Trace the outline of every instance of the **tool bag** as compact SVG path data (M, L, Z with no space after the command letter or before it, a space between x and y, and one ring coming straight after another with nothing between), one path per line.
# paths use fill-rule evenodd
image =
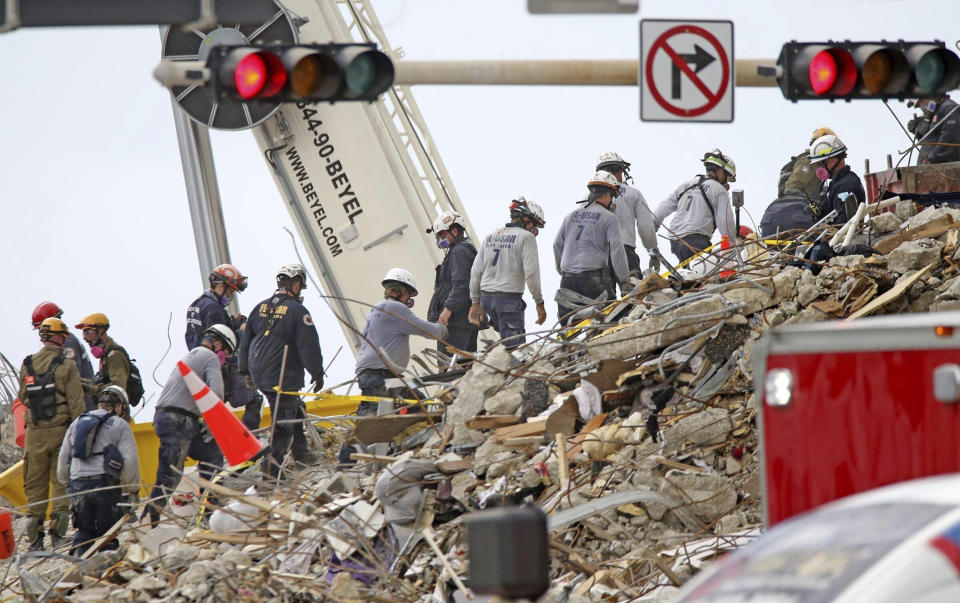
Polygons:
M60 354L53 358L47 371L42 375L37 375L32 362L32 355L28 355L24 360L24 364L27 374L25 379L27 404L31 411L35 426L41 420L45 421L50 420L55 416L58 404L56 398L57 388L55 382L55 371L65 358Z

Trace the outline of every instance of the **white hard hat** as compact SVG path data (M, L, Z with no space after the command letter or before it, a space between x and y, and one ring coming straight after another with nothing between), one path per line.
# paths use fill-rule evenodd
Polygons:
M588 187L598 186L611 189L615 193L619 191L620 187L620 182L609 172L602 170L598 170L587 184Z
M204 335L211 334L220 339L223 343L228 353L232 353L236 348L236 337L232 329L222 324L215 324L204 330Z
M278 280L283 279L287 279L291 280L295 278L300 278L303 282L305 289L306 287L306 271L303 265L299 264L286 264L277 269L276 277Z
M108 401L112 400L113 403L121 403L125 409L129 404L129 400L127 394L123 388L117 385L108 385L101 390L98 395L98 401Z
M736 167L734 161L729 156L724 154L718 149L714 149L704 154L703 163L707 166L713 165L721 168L727 173L729 182L736 182Z
M629 169L630 163L625 161L618 153L610 151L601 153L596 162L596 169L599 170L612 171L607 166L614 166L613 170L625 169Z
M536 226L539 228L545 227L545 215L541 206L535 202L526 200L524 196L518 196L511 202L510 209L510 214L512 218L527 216L531 218Z
M407 286L412 290L411 297L417 296L418 292L416 282L412 273L402 268L391 268L382 279L382 285L387 288L391 282L397 282Z
M847 152L847 148L841 140L836 135L828 134L818 138L811 144L809 157L810 163L819 163L829 158L838 156Z
M460 214L452 210L448 210L440 213L434 221L430 232L437 233L448 230L455 224L460 226L465 232L466 230L465 222Z

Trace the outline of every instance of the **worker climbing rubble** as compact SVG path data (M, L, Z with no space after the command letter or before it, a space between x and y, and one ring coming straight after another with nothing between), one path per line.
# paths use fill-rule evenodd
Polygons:
M636 250L636 239L638 233L649 258L648 270L655 272L660 271L660 258L656 235L656 219L641 192L629 183L632 179L629 170L631 164L623 159L618 153L608 151L601 154L597 160L595 169L611 173L620 183L620 193L615 199L615 212L620 224L621 237L624 245L631 274L641 276L640 258Z
M107 385L98 396L98 408L84 413L69 426L59 451L57 471L58 480L66 485L70 496L71 514L75 531L70 554L80 556L99 538L105 535L135 502L140 485L139 463L136 445L130 425L120 418L127 403L126 391L115 385ZM119 543L115 536L101 546L103 550L118 549ZM119 506L122 501L126 502L127 508Z
M702 160L705 174L683 183L657 206L655 213L657 227L669 216L676 213L669 226L671 250L681 263L711 246L712 234L717 231L732 243L738 240L736 222L728 194L729 182L736 182L736 167L732 159L717 148L704 154Z
M370 309L368 313L355 369L357 382L363 396L388 396L387 380L402 375L410 360L409 337L413 335L440 340L447 339L448 329L445 325L429 322L418 318L411 310L418 292L416 281L411 273L401 268L390 268L380 282L384 288L384 298ZM361 416L376 414L377 403L361 400L356 413ZM408 393L400 397L407 398L412 396Z
M524 312L526 305L522 297L525 282L536 305L537 324L543 324L546 319L546 311L541 290L539 257L536 240L540 228L545 227L545 216L541 206L521 196L511 202L509 210L511 221L485 238L473 263L470 275L470 296L472 303L468 317L472 324L482 328L486 319L498 333L504 346L508 348L515 348L525 342Z
M70 423L85 412L82 387L75 363L64 356L62 348L69 333L66 324L58 318L51 317L41 321L39 336L43 346L39 351L26 357L19 373L19 399L26 403L25 421L26 431L23 480L28 513L27 533L31 550L42 550L44 546L44 523L49 503L52 547L56 548L69 530L69 518L65 487L57 478L57 459L63 439Z
M428 232L435 236L437 246L444 252L444 259L437 268L433 294L428 307L427 320L449 327L446 342L438 342L438 351L455 355L457 349L471 354L477 351L478 327L470 323L468 318L470 307L470 271L478 252L468 237L464 219L456 211L444 211L437 216ZM447 344L456 350L451 352L448 348Z
M231 316L226 309L239 292L243 292L247 288L248 280L233 264L220 264L208 276L210 287L187 308L185 339L188 351L200 345L204 334L210 327L216 324L224 325L232 330L236 339L240 339L237 333L244 328L246 319L243 315ZM260 409L263 401L257 390L246 387L245 381L239 373L235 354L231 351L223 365L224 385L223 400L229 403L236 408L244 407L243 422L248 429L254 430L260 427Z
M620 232L620 224L614 212L614 197L619 193L620 183L611 173L600 170L587 183L588 195L583 204L565 217L555 238L553 248L556 269L561 276L560 288L557 293L558 315L561 324L567 324L576 310L584 305L599 311L598 303L614 298L617 285L624 289L628 287L629 267Z
M148 516L153 526L159 521L163 507L168 497L178 484L187 458L197 461L199 476L208 478L223 465L223 456L212 435L202 420L202 414L187 385L179 368L174 367L159 397L153 423L159 442L157 474L143 515ZM217 397L222 399L224 386L221 369L228 355L233 353L236 348L236 341L233 331L225 325L215 324L204 331L199 345L188 352L182 360L210 389Z
M782 234L788 238L813 226L822 217L820 196L825 183L816 175L816 165L810 163L809 146L802 153L792 157L781 169L778 185L778 196L765 210L759 225L761 234L766 237L774 237ZM834 131L827 127L820 127L813 131L809 144L810 146L823 135L835 135Z
M295 394L277 392L299 392L304 386L304 371L310 372L314 392L322 389L324 381L323 359L316 327L312 317L303 304L301 293L306 287L306 270L301 264L287 264L280 267L276 274L277 289L273 295L255 306L242 333L238 356L239 373L248 379L247 385L251 389L258 388L271 406L273 440L263 463L265 475L277 476L287 452L292 452L295 461L302 464L313 464L318 458L309 448L302 421L306 415L302 400Z

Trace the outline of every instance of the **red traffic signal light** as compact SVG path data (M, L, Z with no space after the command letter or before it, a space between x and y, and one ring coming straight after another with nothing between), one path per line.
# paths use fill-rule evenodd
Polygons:
M778 83L785 98L790 100L821 99L842 100L888 98L904 98L943 93L956 87L960 80L960 59L940 42L846 42L787 43L783 46L778 62Z
M390 58L371 44L327 44L314 45L220 46L212 49L207 60L207 67L212 75L211 81L213 94L220 98L247 100L266 99L277 101L309 101L374 100L393 84L394 68Z

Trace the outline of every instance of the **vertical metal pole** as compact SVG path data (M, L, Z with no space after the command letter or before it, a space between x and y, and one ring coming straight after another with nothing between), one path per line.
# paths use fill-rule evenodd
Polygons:
M217 265L231 262L210 138L207 129L191 120L179 106L171 99L189 206L203 287L208 287L208 275ZM229 306L230 313L236 315L239 311L235 296Z

